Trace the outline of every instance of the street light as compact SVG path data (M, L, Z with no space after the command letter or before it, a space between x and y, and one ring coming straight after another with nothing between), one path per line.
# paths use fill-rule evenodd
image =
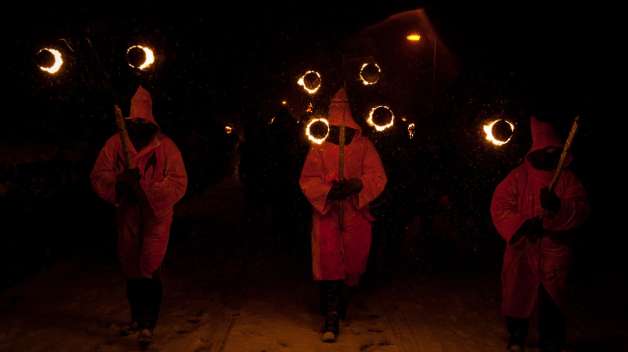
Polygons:
M435 101L434 103L435 95L435 86L436 64L436 53L437 43L436 36L433 36L434 41L433 62L433 75L432 96L431 110L433 114L434 109ZM410 34L405 38L409 41L414 42L418 42L421 38L422 37L418 34Z

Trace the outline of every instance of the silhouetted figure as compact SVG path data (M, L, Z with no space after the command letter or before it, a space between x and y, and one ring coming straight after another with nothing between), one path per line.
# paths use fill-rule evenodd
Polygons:
M325 316L325 326L322 338L323 342L335 342L339 331L339 320L345 316L349 298L355 290L361 275L365 272L371 244L371 224L374 219L370 214L368 205L382 192L386 184L386 176L379 155L371 142L363 135L360 126L353 120L345 91L342 87L331 100L329 111L330 132L326 140L320 144L312 144L305 161L299 182L302 190L313 208L312 225L312 268L314 280L320 281L321 299L321 307ZM343 115L345 119L344 176L339 182L339 151L340 123Z
M529 326L529 319L537 307L539 320L539 343L541 352L553 352L562 351L565 343L566 327L565 313L566 307L566 280L571 268L573 254L572 241L569 231L584 222L589 214L589 204L585 189L576 176L568 168L561 171L554 190L549 190L550 183L555 173L564 145L550 124L531 117L532 147L526 155L525 162L511 171L495 190L490 208L493 222L499 233L507 242L502 271L502 296L501 313L507 317L507 329L510 334L509 348L511 352L522 351ZM568 152L564 166L568 165L573 157ZM544 219L539 216L546 211Z
M90 176L93 189L103 199L116 206L115 219L118 235L118 255L122 265L122 270L127 279L127 296L131 310L131 322L121 330L121 334L126 335L139 333L138 339L141 344L148 344L154 342L153 330L156 324L162 297L162 283L160 279L160 269L167 247L173 215L173 207L183 196L187 187L188 180L181 153L173 141L162 133L152 114L152 100L149 92L140 86L131 101L130 116L125 119L133 165L133 169L127 169L119 132L109 138L99 154Z

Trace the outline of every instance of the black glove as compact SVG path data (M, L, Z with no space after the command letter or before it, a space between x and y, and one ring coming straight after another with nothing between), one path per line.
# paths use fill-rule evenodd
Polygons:
M117 198L123 195L129 189L136 188L139 184L141 177L140 173L138 168L133 168L135 169L126 170L116 176L116 196Z
M329 192L327 196L327 199L332 200L342 200L346 199L346 197L344 189L345 181L339 182L335 180L333 181L332 182L332 187Z
M360 192L363 186L362 181L358 178L353 178L348 180L344 180L341 182L336 181L332 181L332 187L328 194L327 199L334 200L343 200L352 195L356 193Z
M530 242L535 243L541 236L544 230L542 226L543 224L543 220L535 217L527 220L520 227L515 234L516 235L527 237Z
M360 192L362 190L363 186L363 185L362 181L358 178L352 178L350 179L345 181L345 185L344 189L347 195L347 197Z
M562 203L554 191L550 191L548 187L546 187L540 190L540 201L541 207L547 210L554 212L558 212Z

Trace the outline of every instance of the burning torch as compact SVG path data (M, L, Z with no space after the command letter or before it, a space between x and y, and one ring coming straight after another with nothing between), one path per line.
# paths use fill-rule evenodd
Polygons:
M581 123L581 119L580 114L576 116L562 152L558 163L552 179L548 187L550 192L553 191L563 167L567 154L570 149L575 135ZM547 209L543 208L539 217L541 220L545 217Z

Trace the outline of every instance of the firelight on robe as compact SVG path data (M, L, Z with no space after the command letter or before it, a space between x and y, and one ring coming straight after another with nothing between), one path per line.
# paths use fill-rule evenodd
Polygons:
M62 57L60 52L59 51L54 49L44 48L37 53L40 54L43 52L48 52L54 56L54 63L50 66L39 66L41 70L46 71L50 73L55 73L59 70L63 63Z

